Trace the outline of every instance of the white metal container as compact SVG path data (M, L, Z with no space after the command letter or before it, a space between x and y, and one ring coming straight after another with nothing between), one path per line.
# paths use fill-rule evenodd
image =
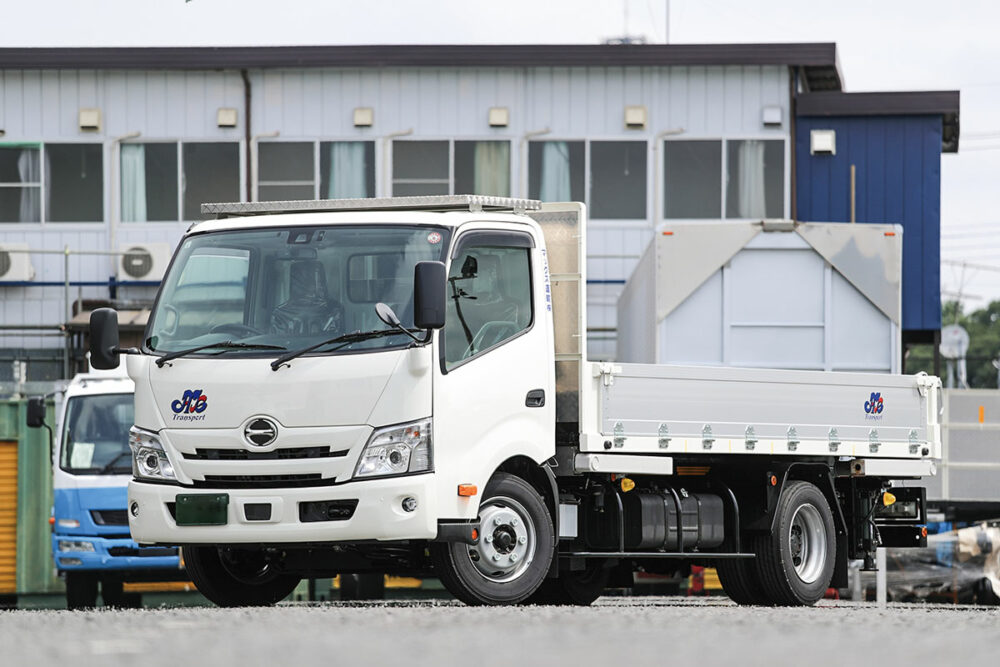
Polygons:
M618 304L618 361L629 362L733 366L783 369L899 373L900 341L902 229L897 225L764 221L752 223L674 224L658 230L624 289Z

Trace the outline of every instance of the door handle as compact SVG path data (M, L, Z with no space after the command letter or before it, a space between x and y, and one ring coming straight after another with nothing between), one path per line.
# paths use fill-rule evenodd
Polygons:
M545 393L543 389L537 389L528 391L525 402L526 407L532 408L539 407L543 407L545 403Z

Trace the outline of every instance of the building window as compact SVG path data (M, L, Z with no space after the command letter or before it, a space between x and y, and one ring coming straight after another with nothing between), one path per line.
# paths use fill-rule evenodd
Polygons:
M200 207L202 203L240 201L240 165L238 144L233 142L195 142L179 144L175 142L127 143L121 145L121 218L123 222L169 222L198 220L202 218ZM184 214L179 218L178 211Z
M343 141L345 142L323 142L319 143L320 157L320 187L319 198L333 199L342 198L366 198L375 196L374 142Z
M121 145L121 217L123 222L174 221L178 220L177 143L128 143Z
M668 219L755 219L784 217L784 140L735 139L731 140L670 140L664 142L664 217Z
M45 144L45 222L103 222L103 148L101 144Z
M271 142L258 144L259 171L257 200L264 201L352 198L374 197L375 190L374 142L332 141L328 142Z
M419 195L438 195L449 194L450 180L449 141L394 141L393 146L393 173L392 194L396 196Z
M722 141L688 141L665 141L664 148L664 217L670 219L684 219L721 218L722 204Z
M41 222L41 186L40 149L38 145L0 145L0 222Z
M784 142L780 140L729 140L727 144L727 181L726 218L782 218L784 210Z
M212 142L200 143L182 143L183 191L183 220L204 219L199 209L202 203L240 201L240 177L241 173L239 151L239 145L233 142L219 143Z
M585 150L583 141L539 141L529 143L529 198L548 202L585 201Z
M393 169L392 192L395 196L419 195L474 194L500 196L511 196L511 171L510 141L455 141L453 148L450 141L397 141L393 143ZM452 153L454 157L454 169L452 169Z
M645 141L592 141L590 147L590 214L593 219L646 219L647 150Z
M455 192L459 194L472 194L508 197L510 193L510 143L506 141L456 141L454 153L455 157Z
M258 201L302 200L316 198L315 187L314 154L315 147L313 142L270 142L258 144L258 162L259 166L258 187Z

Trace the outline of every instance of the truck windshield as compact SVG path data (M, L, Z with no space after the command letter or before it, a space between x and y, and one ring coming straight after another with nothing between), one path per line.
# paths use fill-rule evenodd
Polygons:
M133 423L133 393L80 396L69 398L63 428L60 467L67 472L75 474L118 474L131 472L130 450L128 444L129 430Z
M340 225L307 227L296 226L214 232L185 239L164 282L150 322L145 347L150 352L167 353L187 350L186 356L278 356L286 350L298 350L342 334L385 328L374 311L377 301L390 305L406 328L413 328L413 279L416 262L444 259L450 235L447 228L411 225ZM404 332L361 340L341 348L322 348L310 354L339 354L404 346L412 342Z

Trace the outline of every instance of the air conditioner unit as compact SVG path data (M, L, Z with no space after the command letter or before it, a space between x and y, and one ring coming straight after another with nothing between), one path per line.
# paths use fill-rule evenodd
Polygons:
M171 247L169 243L133 243L120 246L119 251L123 253L119 258L118 265L118 281L158 281L162 279L171 257Z
M1 243L0 248L0 282L19 281L34 281L35 271L30 259L29 248L28 244L8 243Z

